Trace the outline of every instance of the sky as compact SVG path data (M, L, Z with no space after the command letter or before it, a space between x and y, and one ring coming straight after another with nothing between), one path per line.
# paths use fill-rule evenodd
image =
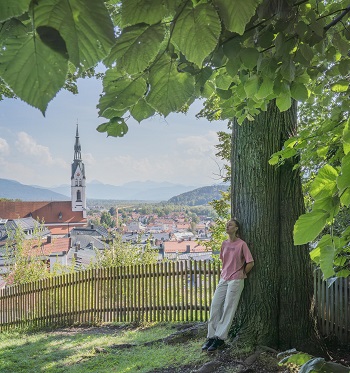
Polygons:
M75 95L62 89L49 104L44 118L41 112L18 99L5 99L0 102L0 178L15 180L23 184L51 187L70 183L71 164L73 160L76 125L78 121L83 161L85 165L87 183L97 181L105 184L120 185L133 181L145 181L168 182L196 187L220 183L218 175L223 162L214 156L216 152L215 146L218 142L217 131L227 131L227 122L222 121L210 122L204 119L198 119L194 116L201 108L201 102L195 102L187 114L171 114L166 118L157 116L138 123L132 119L128 120L129 132L122 138L107 137L105 133L99 133L96 129L99 124L106 122L105 118L99 118L96 106L102 90L102 82L93 78L78 80L79 95Z

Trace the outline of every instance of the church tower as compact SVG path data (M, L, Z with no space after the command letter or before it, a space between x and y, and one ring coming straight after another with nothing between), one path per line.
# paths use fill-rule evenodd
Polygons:
M71 191L72 211L83 211L83 217L86 218L86 187L85 168L81 158L81 147L79 139L78 124L77 122L76 135L74 149L74 159L72 164L71 185Z

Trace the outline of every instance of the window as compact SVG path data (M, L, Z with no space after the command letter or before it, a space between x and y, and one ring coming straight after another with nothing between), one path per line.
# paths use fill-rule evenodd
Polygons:
M77 201L81 202L81 192L79 189L77 192Z

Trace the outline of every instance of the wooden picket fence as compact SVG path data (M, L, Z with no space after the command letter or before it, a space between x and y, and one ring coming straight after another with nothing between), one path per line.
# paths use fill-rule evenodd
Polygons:
M333 281L323 281L321 270L315 270L314 277L314 291L319 330L322 336L333 336L343 343L350 343L350 278L338 278Z
M117 267L88 270L15 286L0 290L0 331L26 326L52 326L59 325L92 324L103 322L168 321L206 321L209 315L209 305L220 275L220 265L211 262L199 261L186 261L124 267ZM315 302L320 333L325 336L334 336L344 343L350 343L350 279L339 278L330 284L322 279L322 273L317 269L314 276Z
M187 261L123 267L117 267L87 270L2 289L0 293L0 332L14 327L89 324L104 322L165 321L206 321L209 314L209 304L220 275L220 265L211 262L199 261Z

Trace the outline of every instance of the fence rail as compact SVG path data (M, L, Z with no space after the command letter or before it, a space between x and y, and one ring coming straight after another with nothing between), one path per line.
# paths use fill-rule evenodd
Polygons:
M220 266L214 263L201 261L196 262L187 261L123 267L117 267L88 270L59 276L21 285L17 285L0 291L0 330L5 330L18 326L34 326L88 324L99 322L130 322L138 320L149 321L206 321L209 314L209 304L220 275Z
M314 290L318 321L320 333L324 336L335 336L340 341L346 343L350 343L350 278L337 278L335 281L329 282L322 280L322 273L320 270L316 270L314 274Z

